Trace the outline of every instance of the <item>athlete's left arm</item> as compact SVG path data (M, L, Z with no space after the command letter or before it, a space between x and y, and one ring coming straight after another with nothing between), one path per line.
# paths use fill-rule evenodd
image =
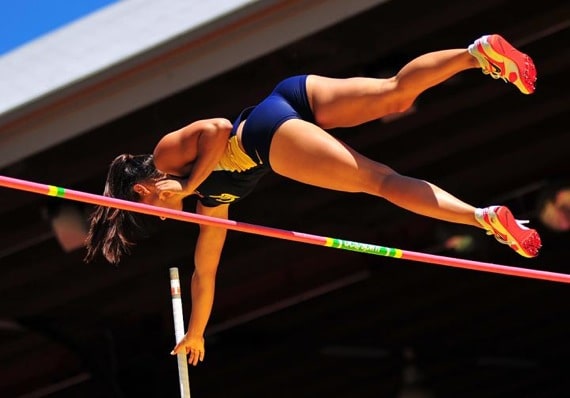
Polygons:
M195 266L191 282L191 297L192 301L191 310L187 331L183 339L174 347L173 354L184 352L189 354L188 362L194 366L204 359L205 351L204 333L212 311L215 289L216 275L227 232L226 228L201 224L194 255ZM229 205L225 204L215 207L204 207L198 200L196 208L198 214L224 219L228 219L228 213Z

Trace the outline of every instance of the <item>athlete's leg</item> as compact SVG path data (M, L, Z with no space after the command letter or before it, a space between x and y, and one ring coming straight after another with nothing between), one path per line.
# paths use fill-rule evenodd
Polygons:
M476 40L469 48L441 50L424 54L410 61L393 77L382 79L359 77L344 79L335 79L312 75L307 78L307 94L317 122L322 128L349 127L380 118L392 113L402 112L408 109L419 95L431 87L441 83L459 72L474 68L481 68L483 72L497 79L502 79L515 85L525 95L533 92L536 79L536 70L532 60L529 56L517 50L499 35L488 35Z
M310 75L307 79L307 94L317 122L323 128L347 127L356 125L380 118L389 114L405 111L412 105L417 97L426 90L446 80L461 71L478 67L479 63L466 49L453 49L428 53L415 58L407 64L393 77L384 79L357 77L342 79L337 79L314 75Z
M475 208L428 182L399 174L386 165L374 161L358 153L315 125L298 119L293 119L282 124L273 137L270 152L270 161L272 169L277 173L289 178L312 185L330 189L348 192L362 192L381 197L404 209L426 216L446 221L482 227L474 218Z
M365 157L341 142L316 125L299 119L290 119L281 125L274 134L269 155L271 166L276 173L303 183L330 189L349 192L362 192L381 197L400 207L415 213L444 221L475 226L486 230L501 242L507 244L521 255L528 257L536 256L540 247L540 238L536 231L520 225L506 207L494 206L483 209L477 209L429 182L401 175L389 167Z

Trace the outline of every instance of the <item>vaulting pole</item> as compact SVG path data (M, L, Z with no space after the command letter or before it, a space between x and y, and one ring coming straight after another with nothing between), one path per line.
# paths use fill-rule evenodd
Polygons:
M0 176L0 186L97 205L182 221L221 227L242 232L339 249L407 260L508 275L566 283L570 283L570 275L566 274L489 263L410 251L364 243L285 230L212 217L193 213L159 207L98 195L8 177Z
M179 276L179 271L177 267L171 267L169 270L173 316L176 344L182 340L185 334L182 300L181 295L181 288ZM188 369L187 356L185 352L181 352L177 354L177 358L181 398L191 398Z

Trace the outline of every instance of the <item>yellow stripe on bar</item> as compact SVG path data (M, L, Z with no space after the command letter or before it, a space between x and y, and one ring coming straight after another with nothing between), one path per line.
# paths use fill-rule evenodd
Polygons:
M65 189L60 187L49 185L48 188L48 194L49 196L64 197L65 193Z

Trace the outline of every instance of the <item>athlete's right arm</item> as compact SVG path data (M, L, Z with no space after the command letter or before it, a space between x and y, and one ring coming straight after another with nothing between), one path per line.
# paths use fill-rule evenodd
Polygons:
M232 127L231 122L224 118L214 118L195 121L180 129L165 135L158 143L153 152L156 168L166 173L178 176L186 176L186 182L180 193L184 196L191 195L198 186L205 180L215 167L225 151Z
M197 365L198 361L203 361L205 353L204 333L211 314L214 298L216 274L227 232L226 228L204 225L200 224L200 231L196 245L194 258L195 266L191 282L191 291L192 309L186 334L173 350L173 355L184 349L189 356L188 361L191 365ZM205 207L198 202L196 210L198 214L227 219L229 205L222 205L215 207Z

